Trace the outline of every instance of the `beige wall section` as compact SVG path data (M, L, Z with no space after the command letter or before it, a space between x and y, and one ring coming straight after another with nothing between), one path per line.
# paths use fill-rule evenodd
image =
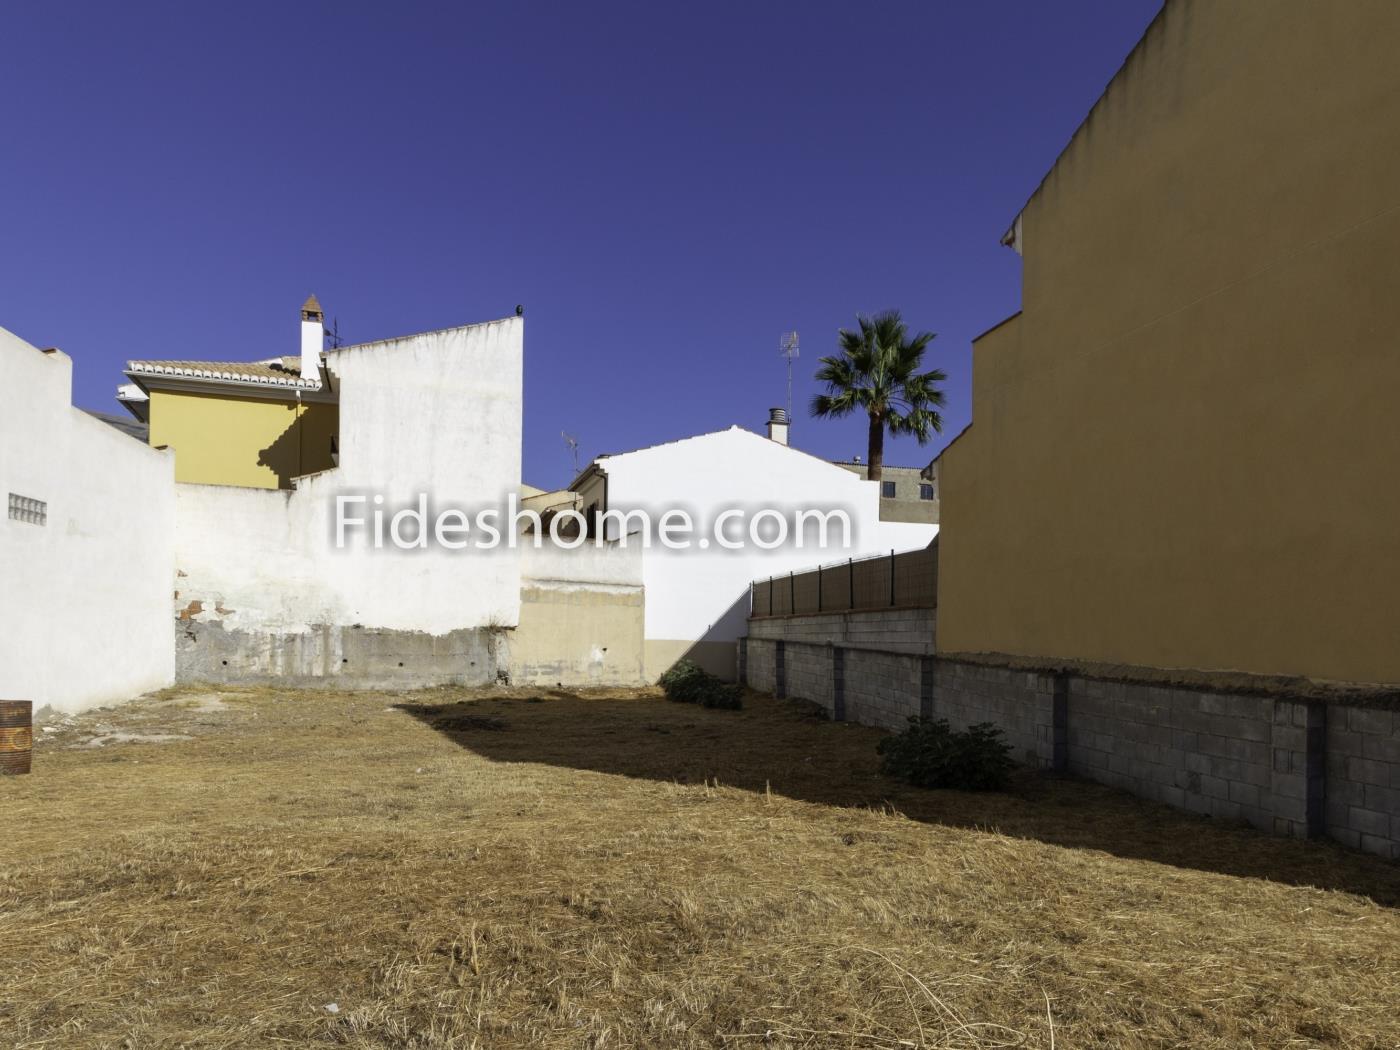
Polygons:
M937 524L939 520L939 506L937 500L917 501L898 499L881 498L879 505L879 516L881 521Z
M941 458L940 649L1400 683L1400 522L1395 397L1400 388L1396 293L1400 286L1400 81L1395 70L1400 4L1385 0L1254 4L1170 1L1023 212L1024 312L975 343L974 424Z
M879 516L882 521L937 524L939 520L936 473L933 478L923 478L923 468L884 465L882 475L882 483L894 483L896 496L883 497L883 488L879 504ZM835 465L862 478L867 478L869 469L868 464L843 461L833 461ZM933 499L922 499L922 491L926 485L933 490Z
M643 667L644 604L642 588L538 584L527 583L522 587L520 621L510 640L511 678L515 684L557 685L644 685Z
M645 678L650 683L654 683L668 670L682 659L686 659L726 681L735 681L737 677L737 651L734 641L703 641L660 639L648 639L645 644Z
M331 440L338 432L338 406L333 403L284 401L258 398L153 390L150 395L150 446L168 446L175 451L176 479L180 482L266 488L291 488L291 478L331 468Z

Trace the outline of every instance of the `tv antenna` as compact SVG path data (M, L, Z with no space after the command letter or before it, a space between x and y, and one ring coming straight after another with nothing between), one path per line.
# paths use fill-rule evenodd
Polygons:
M783 334L780 338L780 354L787 359L787 413L790 426L792 418L792 382L793 360L799 356L799 340L797 331L791 331Z
M561 437L572 454L573 475L576 477L579 471L578 458L578 439L566 432L561 431Z
M333 325L329 328L323 328L325 336L329 341L331 349L338 349L342 344L341 338L338 331L338 317L333 319Z

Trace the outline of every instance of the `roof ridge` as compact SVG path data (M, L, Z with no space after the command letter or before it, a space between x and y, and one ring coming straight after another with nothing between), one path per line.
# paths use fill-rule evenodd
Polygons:
M502 323L518 319L521 315L511 315L488 320L449 326L358 343L344 345L328 349L325 353L339 353L350 350L385 344L410 339Z
M126 375L187 377L306 389L320 389L322 384L319 378L308 379L284 369L260 362L227 362L183 360L152 360L139 359L127 361Z
M884 462L881 466L885 469L908 470L920 471L925 467L917 466L910 466L894 464ZM832 464L865 467L869 466L868 462L864 461L844 460L829 460Z

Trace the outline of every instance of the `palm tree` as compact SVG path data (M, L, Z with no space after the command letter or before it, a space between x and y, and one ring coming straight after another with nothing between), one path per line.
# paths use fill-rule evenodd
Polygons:
M858 315L858 330L839 330L840 356L823 357L815 379L827 384L827 392L813 397L811 409L812 416L839 418L863 409L869 416L868 480L877 481L882 478L884 436L887 428L892 435L912 434L923 446L934 432L942 432L942 420L937 409L945 404L945 394L935 385L947 379L940 368L921 372L923 353L935 335L924 331L911 336L897 309L869 317Z

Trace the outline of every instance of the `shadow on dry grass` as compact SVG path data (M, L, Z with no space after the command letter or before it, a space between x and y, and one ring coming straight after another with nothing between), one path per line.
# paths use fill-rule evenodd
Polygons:
M592 696L552 689L532 696L502 695L445 703L403 703L400 708L476 754L494 761L534 763L681 784L712 783L829 806L893 809L913 820L955 827L993 830L1004 835L1201 871L1349 892L1388 907L1400 906L1400 870L1392 863L1326 842L1304 843L1263 834L1240 825L1190 815L1088 782L1022 771L1009 792L992 794L917 790L879 774L875 746L883 733L872 728L828 722L815 707L749 692L743 712L709 711L685 705L655 702L658 694L643 690L619 699L615 690Z
M1291 843L1203 822L1093 786L1027 777L1003 797L908 790L877 775L872 730L817 721L797 705L755 695L743 713L696 711L643 691L576 695L519 689L441 689L410 694L185 687L51 726L36 742L34 775L0 780L0 1046L73 1050L340 1046L355 1050L737 1050L991 1050L995 1048L1127 1050L1400 1046L1400 920L1391 865L1323 845Z

